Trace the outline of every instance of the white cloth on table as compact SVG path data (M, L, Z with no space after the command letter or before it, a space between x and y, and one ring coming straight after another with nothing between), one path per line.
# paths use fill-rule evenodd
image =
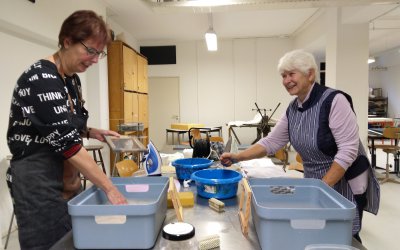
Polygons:
M248 121L231 121L227 123L228 127L232 126L236 126L239 127L245 125L250 125L259 124L262 120L261 114L257 113L252 120ZM278 121L270 117L269 122L270 123L275 123Z
M172 166L172 162L175 160L184 158L184 154L180 152L175 152L177 153L171 154L160 153L161 161L162 159L162 164L165 166Z
M241 126L247 124L259 124L261 122L262 118L260 114L258 113L257 113L252 120L248 121L232 121L228 122L228 127L233 126Z
M248 177L261 178L280 177L284 177L285 173L281 166L278 166L274 164L270 158L259 158L261 159L256 159L245 161L240 162L239 164L243 173Z

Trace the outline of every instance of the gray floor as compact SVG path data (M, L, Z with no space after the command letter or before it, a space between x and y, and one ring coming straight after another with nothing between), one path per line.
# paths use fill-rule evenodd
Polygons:
M400 189L400 184L386 183L381 186L381 200L379 214L376 216L369 213L364 213L363 225L361 233L361 237L363 241L363 245L368 249L373 250L391 250L400 249L397 237L400 231L400 216L396 213L400 213L400 203L399 199ZM14 231L11 235L8 247L7 249L14 250L18 250L20 249L18 241L17 231ZM377 162L378 166L384 166L386 159L386 155L378 151ZM294 159L292 152L290 155L290 160ZM5 238L3 237L2 241L5 245ZM378 172L383 172L383 170L378 170ZM400 181L400 178L395 178Z

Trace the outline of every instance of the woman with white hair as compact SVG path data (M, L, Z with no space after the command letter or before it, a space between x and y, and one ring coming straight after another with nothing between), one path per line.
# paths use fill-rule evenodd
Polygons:
M285 113L278 122L272 132L249 148L236 154L224 153L221 157L222 164L229 166L234 162L257 158L273 154L289 142L302 158L305 178L318 178L333 188L357 206L357 212L353 224L352 236L361 242L359 235L361 225L363 210L377 214L379 206L380 190L378 182L359 137L356 116L353 109L351 97L344 92L323 86L317 83L318 67L312 54L301 50L295 50L285 54L279 61L278 70L282 77L283 85L289 94L296 97L289 105Z

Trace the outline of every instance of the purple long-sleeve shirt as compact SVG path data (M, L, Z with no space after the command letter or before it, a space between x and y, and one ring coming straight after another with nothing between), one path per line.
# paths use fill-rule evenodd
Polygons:
M329 126L334 137L338 148L338 151L333 160L346 170L347 170L354 161L356 159L359 145L359 138L357 121L355 113L352 110L350 104L344 95L339 93L334 97L329 116ZM284 146L289 142L288 123L286 113L284 113L271 132L265 137L259 140L258 144L264 147L268 155L271 155ZM352 188L353 193L357 194L362 193L366 190L367 185L368 171L365 171L364 173L349 181L349 183ZM302 108L302 103L308 100L314 85L313 85L303 102L298 101L298 106Z

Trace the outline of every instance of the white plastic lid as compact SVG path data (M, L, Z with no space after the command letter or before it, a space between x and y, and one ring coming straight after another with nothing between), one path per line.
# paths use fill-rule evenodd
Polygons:
M183 222L177 222L173 223L170 223L164 226L162 234L163 238L168 239L166 240L179 241L186 240L192 238L195 234L195 229L191 224Z

